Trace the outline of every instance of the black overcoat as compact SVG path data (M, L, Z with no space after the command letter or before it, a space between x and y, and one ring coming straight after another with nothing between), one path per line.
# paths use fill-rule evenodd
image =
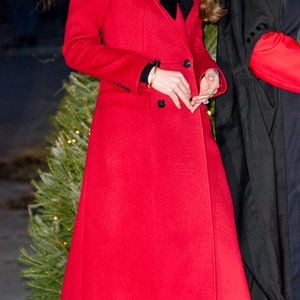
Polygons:
M233 195L239 239L252 296L254 300L269 299L291 299L288 239L288 216L285 171L282 101L279 90L256 78L249 69L249 62L252 50L256 42L262 34L271 31L281 31L282 20L284 13L284 0L231 0L224 3L229 10L228 15L219 24L218 61L225 73L229 82L229 89L226 95L219 98L216 103L216 118L217 140L220 146L229 182Z

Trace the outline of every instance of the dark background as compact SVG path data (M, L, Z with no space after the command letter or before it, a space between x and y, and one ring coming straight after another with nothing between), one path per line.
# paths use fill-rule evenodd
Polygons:
M33 199L33 189L29 182L35 177L37 168L46 168L45 161L45 156L47 152L47 139L53 130L51 123L51 118L56 112L63 95L62 82L68 78L69 70L65 65L61 53L61 49L68 2L63 0L57 1L56 5L45 7L40 3L29 0L0 0L0 97L1 101L0 112L0 274L0 298L4 300L12 300L25 299L26 290L19 273L21 267L17 263L20 247L27 247L30 242L27 235L28 214L26 207Z

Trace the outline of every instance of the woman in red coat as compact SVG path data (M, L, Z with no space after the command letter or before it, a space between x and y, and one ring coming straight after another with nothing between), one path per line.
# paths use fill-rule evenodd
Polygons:
M232 203L218 149L211 133L210 121L204 104L212 95L223 93L227 86L220 69L210 57L203 45L201 23L199 16L200 1L116 0L71 0L63 51L68 66L102 80L92 125L81 196L62 292L62 299L67 300L211 300L216 299L243 300L250 299L236 236ZM202 7L210 18L222 10L215 3L213 9L203 1Z

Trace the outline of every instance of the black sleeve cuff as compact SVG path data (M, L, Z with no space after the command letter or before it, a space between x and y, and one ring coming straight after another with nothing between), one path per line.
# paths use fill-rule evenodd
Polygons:
M155 65L156 64L152 64L148 63L144 68L141 74L140 79L141 82L148 84L148 77L151 70Z

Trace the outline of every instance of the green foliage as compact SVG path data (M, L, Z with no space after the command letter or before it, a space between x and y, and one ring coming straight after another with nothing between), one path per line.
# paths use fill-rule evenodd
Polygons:
M97 93L98 81L77 73L71 73L69 82L64 85L66 93L59 110L54 120L57 130L56 135L51 144L47 161L49 172L39 172L40 180L32 183L36 187L35 198L35 203L29 207L30 220L29 225L29 234L32 241L31 250L22 249L20 259L25 267L22 274L31 290L29 299L40 300L55 300L59 299L64 270L69 248L73 225L80 193L81 184L90 126ZM206 45L212 54L216 45L216 26L210 25L205 28Z
M215 58L216 54L217 36L217 26L214 24L209 24L204 27L204 40L206 47L213 57Z
M20 260L26 267L22 273L26 280L27 284L31 289L30 299L58 299L70 242L74 219L77 208L84 165L90 126L97 92L98 82L80 74L72 73L69 82L65 84L66 93L58 113L54 119L57 130L57 135L50 148L48 159L49 172L40 172L40 180L33 183L36 189L35 196L35 203L29 207L30 216L29 233L32 242L31 251L21 250Z

